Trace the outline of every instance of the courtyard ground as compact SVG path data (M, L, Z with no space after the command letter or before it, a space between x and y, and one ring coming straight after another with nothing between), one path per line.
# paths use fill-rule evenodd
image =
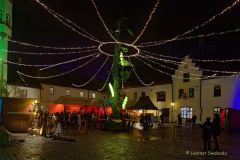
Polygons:
M155 128L150 130L146 138L143 140L142 130L134 129L130 132L105 131L98 129L89 129L88 132L82 131L67 136L76 141L72 142L64 140L55 140L38 136L24 135L25 142L12 144L7 146L0 146L0 160L96 160L171 160L202 160L206 159L223 160L240 160L240 133L230 133L226 131L222 132L220 139L220 146L225 155L214 156L212 155L198 155L201 154L205 154L202 151L203 147L201 137L201 129L199 128L194 129L188 128L175 128L175 134L173 134L173 125L169 125L159 129Z

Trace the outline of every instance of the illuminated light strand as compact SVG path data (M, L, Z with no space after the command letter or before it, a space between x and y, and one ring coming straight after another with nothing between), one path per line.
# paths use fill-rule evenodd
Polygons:
M85 49L89 49L99 47L97 46L80 47L60 47L54 46L38 45L25 42L22 42L15 40L7 38L2 38L8 40L10 42L15 43L21 45L32 47L37 48L53 49L60 50L74 50Z
M94 0L91 0L92 3L95 9L97 14L105 29L111 38L116 42L117 42L119 41L115 39L115 38L110 31L106 25L106 24L101 16L97 6Z
M155 46L163 44L165 41L165 43L170 42L185 40L189 40L199 38L206 38L212 36L225 35L223 34L235 33L240 31L240 28L236 28L238 29L224 31L222 32L214 32L212 33L199 35L186 37L175 39L163 40L159 41L151 42L142 43L142 45L136 46L140 48L147 47Z
M175 63L178 61L170 60L171 59L157 58L153 56L159 56L158 55L158 54L146 51L141 50L142 53L148 53L146 54L142 54L142 56L150 57L150 58L155 59L155 58L159 60L163 61L167 63L168 62ZM152 55L152 56L151 56L151 55Z
M133 69L134 73L135 74L137 78L141 83L142 84L145 86L149 86L153 84L155 82L148 83L148 84L143 82L137 73L134 68L134 65L131 65L132 69ZM128 56L129 63L130 62L132 64L133 64L130 59ZM136 58L137 58L137 57L136 56Z
M157 1L153 9L152 10L152 11L149 16L148 19L145 24L142 30L138 36L137 37L132 43L133 44L137 43L137 42L142 35L145 31L147 27L149 22L151 21L152 17L152 16L155 12L158 6L159 2L159 0L157 0Z
M164 68L166 68L173 71L176 71L176 69L172 68L173 67L169 67L165 65L163 65L158 63L143 56L139 55L139 57L141 57L151 62L160 66ZM200 77L203 75L198 74L190 73L190 75L198 76ZM185 72L181 70L177 70L178 71L182 73L186 73Z
M118 44L123 45L134 48L137 52L136 53L131 55L125 56L123 57L133 57L139 55L140 51L140 49L136 46L132 44L130 44L123 42L104 42L98 46L98 48L99 52L106 55L107 56L111 56L112 58L113 54L110 54L106 52L101 49L103 45L110 44Z
M98 56L100 55L95 53L93 54L82 57L74 59L73 59L66 61L54 64L47 67L46 67L39 69L40 71L55 67L61 65L70 63L74 62L87 58L94 56L94 55Z
M28 85L25 80L22 76L22 75L18 73L18 74L22 81L25 85L25 86L29 86Z
M86 50L79 51L65 52L30 52L20 51L10 50L6 50L2 49L1 51L7 53L21 54L30 55L61 55L72 54L85 53L94 51L98 50L97 47L96 49Z
M51 65L53 64L28 64L13 62L8 60L0 59L0 61L2 61L6 63L20 66L29 67L45 67Z
M149 64L137 57L134 57L137 59L142 62L146 65L153 69L154 69L154 70L169 76L172 77L176 78L183 79L183 77L179 77L179 76L172 75L157 68L156 68ZM190 78L188 79L198 80L203 79L207 79L213 77L215 77L215 75L211 75L213 76L209 76L202 78Z
M229 6L224 9L219 13L218 13L206 21L200 25L196 26L190 30L189 30L182 34L173 38L175 39L177 38L183 36L192 32L207 25L209 23L215 19L219 16L223 15L223 14L231 9L240 2L240 0L237 0L235 1Z
M104 62L98 70L93 76L91 79L84 83L79 85L77 85L73 83L72 84L73 86L78 87L82 87L86 85L92 81L101 70L108 60L109 58L109 56L107 56L106 60Z
M202 59L190 58L194 61L203 62L216 62L220 63L235 62L240 62L240 59L231 59L223 60L209 59ZM183 60L185 58L181 58L173 56L168 56L154 53L142 50L141 51L141 52L146 53L147 53L161 57L175 59L179 60Z
M63 72L59 74L48 76L33 76L26 74L23 73L19 71L17 71L17 73L22 75L26 77L37 79L46 79L62 76L68 74L83 67L94 60L98 57L100 56L97 56L93 58L82 65L79 66L71 70L64 72Z
M59 21L64 25L68 27L75 32L84 37L96 42L100 43L102 43L98 40L93 36L87 32L79 26L74 23L68 19L56 12L46 5L38 0L34 0L39 4L48 12ZM82 33L78 31L74 28L65 22L61 19L62 18L64 19L64 20L73 25L79 29L83 32L85 32L85 34ZM61 17L60 19L59 17Z
M102 91L105 87L109 79L112 72L112 71L114 64L114 60L112 64L112 65L107 78L102 88L100 89L98 89L98 91Z
M178 39L180 37L185 36L185 35L190 33L200 28L205 26L219 16L224 14L224 13L228 11L238 4L240 1L240 0L237 0L233 2L232 5L229 6L224 9L220 12L213 16L209 19L203 23L199 25L196 26L180 35L178 35L174 37L171 39L170 40L170 41ZM169 41L162 41L164 42L159 42L158 45L164 44L168 42Z
M147 55L145 56L148 57L148 58L157 60L162 61L166 63L170 63L175 65L178 66L178 64L183 64L187 65L187 63L174 61L172 60L167 60L160 58L155 57ZM202 69L201 70L209 72L219 73L230 74L239 74L240 72L225 71L215 70L213 70L205 68L201 68ZM200 69L200 68L191 66L188 67L195 69Z
M183 60L185 58L181 58L173 56L169 56L158 54L151 52L143 50L139 50L142 52L140 53L144 53L157 56L167 58L169 58L169 61L171 61L170 58L173 59L179 60ZM165 60L165 59L164 58L164 60Z

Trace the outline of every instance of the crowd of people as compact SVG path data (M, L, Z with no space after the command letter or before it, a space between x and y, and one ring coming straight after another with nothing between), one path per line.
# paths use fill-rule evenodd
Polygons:
M79 112L72 111L71 113L65 110L66 111L58 112L54 113L44 112L39 108L36 113L37 113L37 123L36 125L38 128L43 127L43 134L41 135L45 135L47 131L48 132L53 132L58 123L60 123L62 128L65 129L81 129L83 126L86 130L87 129L91 127L95 128L106 129L106 121L111 120L112 118L112 114L97 114L97 112L96 111L88 112L84 110L80 110ZM119 120L120 118L124 124L125 120L125 119L129 119L129 115L127 113L119 112Z

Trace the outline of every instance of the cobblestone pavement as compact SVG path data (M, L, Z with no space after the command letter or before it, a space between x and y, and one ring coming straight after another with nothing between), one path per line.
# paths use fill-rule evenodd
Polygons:
M77 141L71 142L64 140L54 140L50 138L38 137L26 135L25 138L25 142L0 147L0 160L86 160L138 160L206 160L212 160L210 159L219 160L240 160L240 133L229 133L225 132L221 134L220 141L221 149L228 154L225 156L210 156L193 155L202 150L202 142L200 138L200 129L192 129L188 128L176 129L176 133L173 140L173 127L169 126L161 129L152 129L148 134L144 141L143 140L142 131L135 129L129 133L127 132L103 131L98 129L91 129L86 133L82 131L69 137Z

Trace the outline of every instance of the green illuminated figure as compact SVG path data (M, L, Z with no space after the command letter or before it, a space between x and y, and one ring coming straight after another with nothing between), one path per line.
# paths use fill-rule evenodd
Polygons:
M121 46L121 44L115 44L114 53L113 68L112 72L113 84L113 89L114 95L112 98L113 116L113 118L117 119L119 118L118 107L122 106L121 105L120 103L119 92L119 82L122 81L122 85L123 87L123 82L126 82L130 75L128 71L124 71L124 66L127 66L132 65L129 62L124 59L124 57L123 53L129 52L128 51L128 49ZM121 19L117 21L116 26L115 37L118 41L120 38L121 28L126 26L123 23L125 19ZM131 31L128 28L127 30L130 35L132 35Z
M8 38L11 37L12 33L12 4L11 0L0 0L0 96L6 96L7 92L7 86L6 88L7 80L7 65L6 61L8 56L7 57L8 43Z

